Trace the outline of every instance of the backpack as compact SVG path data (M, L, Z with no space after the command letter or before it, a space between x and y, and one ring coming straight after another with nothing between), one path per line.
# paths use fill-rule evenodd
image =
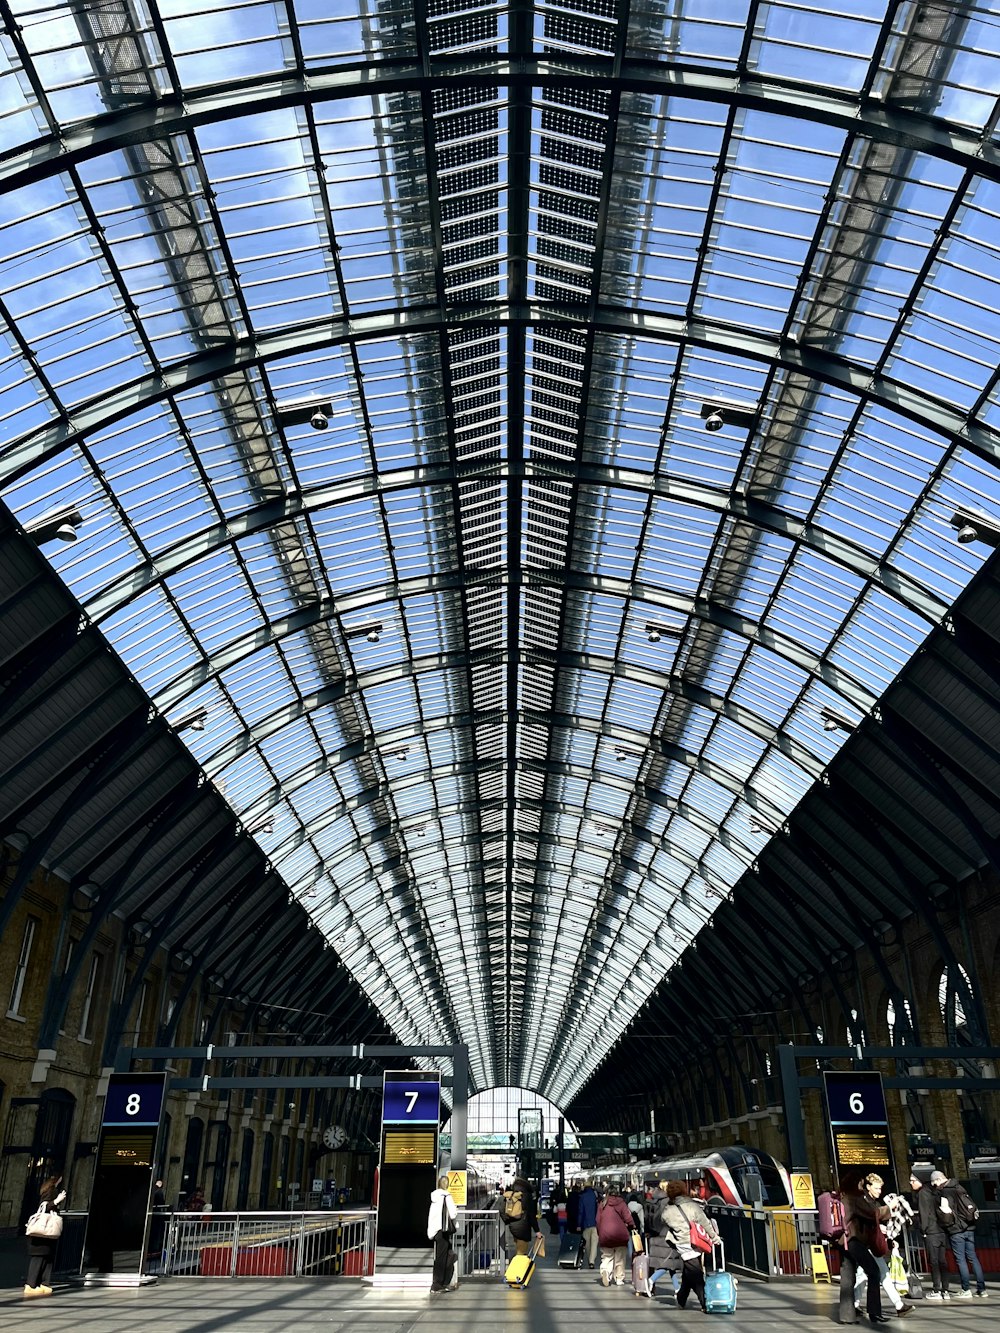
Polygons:
M846 1227L844 1206L838 1193L827 1191L820 1194L817 1200L818 1216L818 1230L820 1238L832 1241L842 1241Z
M507 1223L518 1221L524 1217L523 1197L520 1190L504 1194L503 1220Z
M956 1221L960 1223L963 1229L971 1229L980 1218L980 1211L966 1191L960 1187L954 1193L954 1214Z
M978 1208L965 1190L960 1186L956 1186L947 1193L942 1192L938 1193L935 1212L938 1219L946 1231L952 1234L973 1228L981 1215Z

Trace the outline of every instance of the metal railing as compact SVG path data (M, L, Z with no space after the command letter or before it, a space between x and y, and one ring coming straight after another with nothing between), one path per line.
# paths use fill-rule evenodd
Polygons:
M470 1210L460 1209L458 1216L458 1230L455 1237L455 1248L458 1255L456 1270L459 1279L480 1276L490 1276L502 1273L506 1264L503 1235L503 1224L496 1210Z
M813 1247L823 1244L818 1231L818 1215L815 1211L794 1209L754 1211L750 1208L710 1205L708 1210L714 1219L725 1242L727 1265L766 1277L811 1276L813 1271ZM987 1271L1000 1271L1000 1210L983 1211L975 1229L975 1241L980 1258ZM921 1233L916 1228L906 1227L902 1236L907 1269L919 1275L928 1274L929 1267ZM828 1268L834 1277L839 1270L838 1255L828 1245L825 1249Z
M369 1276L374 1272L375 1212L366 1209L334 1212L214 1212L206 1214L172 1214L167 1223L162 1260L151 1259L146 1271L171 1276L206 1277L276 1276L355 1277Z

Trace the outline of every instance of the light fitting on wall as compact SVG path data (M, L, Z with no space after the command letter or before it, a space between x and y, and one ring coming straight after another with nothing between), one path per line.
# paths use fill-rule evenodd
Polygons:
M78 911L89 911L99 899L101 890L97 884L88 881L73 887L71 893L72 906Z

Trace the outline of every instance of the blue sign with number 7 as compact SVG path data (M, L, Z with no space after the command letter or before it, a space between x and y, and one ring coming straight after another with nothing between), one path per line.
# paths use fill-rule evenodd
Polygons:
M391 1075L387 1074L384 1083L382 1120L384 1124L437 1124L440 1116L440 1083L438 1079L421 1078L410 1075Z

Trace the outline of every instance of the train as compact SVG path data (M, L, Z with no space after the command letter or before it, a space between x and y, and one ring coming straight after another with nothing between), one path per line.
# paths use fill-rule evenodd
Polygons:
M704 1201L739 1206L759 1204L768 1209L790 1209L793 1205L792 1188L788 1170L764 1150L743 1145L733 1145L695 1154L682 1155L648 1162L637 1162L621 1168L595 1173L599 1183L614 1184L627 1191L649 1189L662 1180L684 1180L692 1196Z

